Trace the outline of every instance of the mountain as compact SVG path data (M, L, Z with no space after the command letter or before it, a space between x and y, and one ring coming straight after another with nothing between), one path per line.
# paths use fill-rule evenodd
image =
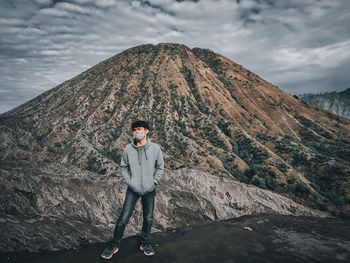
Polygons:
M136 117L150 120L152 140L160 144L165 158L165 175L159 186L154 231L207 221L216 221L248 214L271 212L285 214L323 216L349 216L350 121L308 104L292 96L236 63L208 49L190 48L180 44L161 43L157 45L141 45L125 50L20 106L0 115L0 175L2 228L12 230L0 239L0 250L7 251L25 249L29 250L67 248L75 244L105 241L110 236L126 190L118 175L121 152L131 138L130 124ZM137 211L126 230L126 235L136 234L142 218ZM59 238L52 239L57 230L61 233Z
M350 119L350 88L340 92L327 92L316 94L309 93L298 95L304 101L311 104L343 117Z

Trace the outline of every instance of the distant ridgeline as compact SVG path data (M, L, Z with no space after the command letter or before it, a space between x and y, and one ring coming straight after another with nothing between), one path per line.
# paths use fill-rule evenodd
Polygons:
M315 94L309 93L298 95L298 97L307 102L321 108L345 118L350 119L350 88L340 92L327 92L319 93Z

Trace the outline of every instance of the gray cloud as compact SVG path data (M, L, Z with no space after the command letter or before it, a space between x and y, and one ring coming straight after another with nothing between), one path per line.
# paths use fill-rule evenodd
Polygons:
M331 1L321 0L297 0L283 1L261 0L222 0L218 1L164 0L133 1L119 0L33 0L29 1L19 0L0 2L0 82L0 113L8 110L28 100L76 75L103 60L130 47L147 43L171 42L182 43L190 47L198 47L209 48L227 57L249 69L268 81L293 94L334 90L342 90L350 86L349 67L350 33L348 27L350 20L349 10L350 2L346 0Z

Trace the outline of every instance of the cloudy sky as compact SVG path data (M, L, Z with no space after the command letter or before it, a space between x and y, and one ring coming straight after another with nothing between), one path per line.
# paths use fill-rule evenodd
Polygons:
M191 48L196 47L208 48L227 57L249 69L268 81L291 94L298 94L309 92L340 91L350 87L350 0L190 0L150 0L146 1L108 0L0 0L0 113L19 105L125 49L141 44L166 42L181 43Z

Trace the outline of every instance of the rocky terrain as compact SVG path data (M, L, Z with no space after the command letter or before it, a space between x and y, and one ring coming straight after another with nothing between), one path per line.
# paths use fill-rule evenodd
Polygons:
M111 238L117 217L121 210L127 186L122 181L120 177L98 176L93 173L81 170L73 166L68 166L52 163L43 163L35 166L28 162L1 162L0 177L2 208L7 213L0 215L0 228L1 232L0 245L0 252L21 251L37 252L47 250L68 249L79 245L106 241ZM253 213L269 212L296 215L307 215L321 217L328 217L327 213L307 208L281 195L233 180L222 175L215 175L205 172L188 168L181 168L176 170L167 170L157 189L155 220L152 232L163 231L177 227L212 221L218 221ZM142 222L142 204L138 202L133 215L125 231L125 236L135 235L141 232Z
M350 119L350 88L340 92L326 92L318 94L313 94L309 93L298 95L302 100L333 113L348 119Z
M252 213L269 212L284 214L324 216L331 215L345 217L350 215L349 196L350 152L350 121L318 108L292 96L236 63L210 50L198 48L191 49L183 45L162 43L157 45L142 45L125 50L20 106L0 115L0 179L1 195L0 211L2 232L7 230L0 240L1 251L27 250L33 251L68 248L80 244L106 241L110 236L126 190L118 175L121 152L131 138L130 123L137 118L149 119L151 126L151 138L161 146L164 155L166 172L160 184L154 231L208 221L215 221ZM126 236L137 233L141 220L139 204L126 231Z
M153 233L153 246L156 254L151 257L147 257L138 250L140 235L129 237L123 240L119 251L108 261L113 262L141 263L146 262L167 262L172 263L183 262L187 263L198 262L241 262L245 263L278 262L294 263L307 262L350 262L350 219L325 218L270 214L260 214L256 215L248 215L219 222L209 222L177 228L164 232ZM5 263L26 262L38 263L43 262L90 263L107 261L98 257L107 244L100 243L63 251L51 252L45 252L37 254L27 253L7 253L0 254L0 260Z

